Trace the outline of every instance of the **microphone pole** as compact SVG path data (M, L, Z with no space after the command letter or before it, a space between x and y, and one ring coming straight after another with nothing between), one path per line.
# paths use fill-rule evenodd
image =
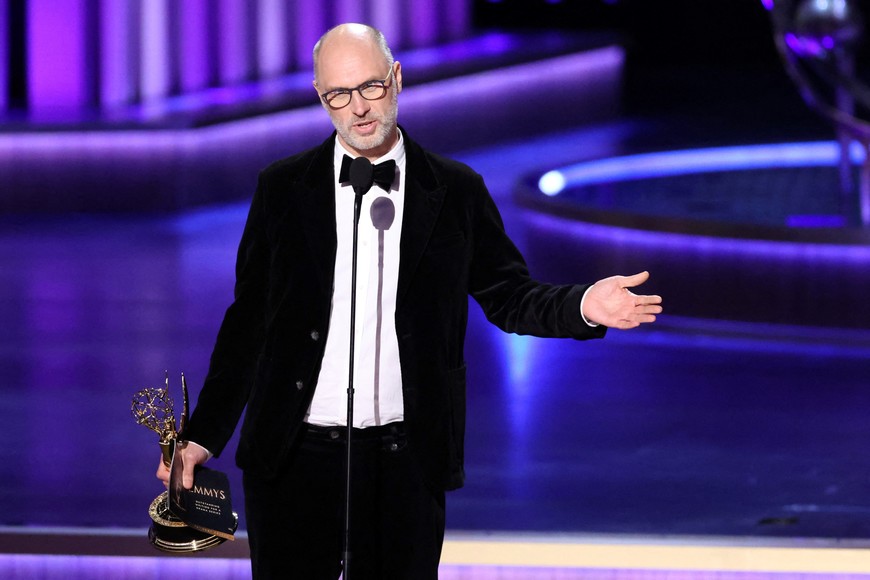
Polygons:
M354 159L350 165L349 178L355 193L354 208L354 225L352 241L352 260L351 283L349 365L349 373L347 394L346 449L346 489L343 564L342 580L349 580L350 546L351 482L353 409L354 397L354 365L355 343L356 294L358 239L358 226L360 217L362 197L371 187L374 181L373 166L367 158L361 156Z

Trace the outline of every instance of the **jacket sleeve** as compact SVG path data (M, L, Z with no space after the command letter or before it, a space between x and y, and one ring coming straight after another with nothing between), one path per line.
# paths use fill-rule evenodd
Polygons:
M580 308L581 299L591 284L571 285L556 285L539 282L531 278L526 262L506 233L499 213L480 176L476 174L477 183L475 188L472 253L470 276L470 293L482 308L488 320L506 332L547 337L562 337L582 339L603 337L607 329L603 326L591 327L583 321Z
M259 356L264 344L265 308L267 298L269 249L265 232L265 181L261 173L238 250L235 275L234 300L227 310L219 330L206 378L190 420L182 436L203 446L216 455L220 455L233 433L248 399Z

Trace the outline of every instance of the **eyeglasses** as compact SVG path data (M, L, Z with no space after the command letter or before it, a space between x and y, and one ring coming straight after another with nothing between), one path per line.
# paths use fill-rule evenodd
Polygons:
M365 82L357 87L349 89L341 88L332 90L322 94L320 96L324 103L334 110L343 108L350 104L352 98L352 94L355 90L365 99L371 101L383 98L386 94L389 86L387 83L393 73L392 67L385 79Z

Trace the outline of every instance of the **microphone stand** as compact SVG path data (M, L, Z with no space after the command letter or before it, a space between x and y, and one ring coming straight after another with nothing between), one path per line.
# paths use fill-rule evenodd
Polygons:
M371 163L366 157L356 157L350 165L350 181L355 193L354 208L354 225L352 241L352 257L350 311L349 373L347 395L346 446L346 488L344 540L342 576L343 580L349 580L349 563L351 558L350 543L352 439L354 392L355 321L356 317L356 300L358 249L358 226L360 217L362 197L369 190L373 183L373 168Z

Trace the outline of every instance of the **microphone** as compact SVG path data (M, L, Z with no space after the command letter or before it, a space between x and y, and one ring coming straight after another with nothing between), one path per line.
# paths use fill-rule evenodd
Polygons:
M365 156L360 156L353 159L350 165L349 174L349 179L356 195L361 196L365 194L371 187L374 181L374 172L372 163Z

